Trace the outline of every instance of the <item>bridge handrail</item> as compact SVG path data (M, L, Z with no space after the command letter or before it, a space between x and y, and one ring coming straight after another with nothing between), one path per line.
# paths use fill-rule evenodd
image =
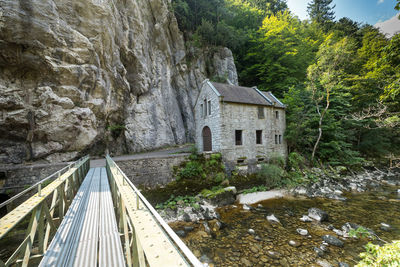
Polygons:
M89 157L85 157L73 163L68 170L42 189L39 187L38 192L9 212L0 219L0 240L2 239L20 224L27 216L31 214L31 218L23 240L13 253L4 263L0 258L0 267L6 266L17 265L27 266L30 260L42 257L46 251L51 234L55 232L57 223L61 222L81 183L89 168ZM34 255L31 255L34 248L38 247L38 251L35 250ZM58 206L58 213L54 212Z
M162 218L158 213L141 193L125 174L120 168L112 159L109 155L106 155L107 164L108 163L117 169L118 171L123 177L125 181L134 191L137 196L142 202L154 217L159 225L161 225L165 232L167 233L169 238L173 240L173 241L180 250L191 264L196 267L200 267L204 266L191 251L176 234L166 222Z
M1 208L9 204L33 189L37 188L39 192L40 192L42 184L56 175L60 177L65 170L70 170L73 165L76 166L82 161L86 160L89 157L87 156L81 158L77 161L73 162L61 169L41 180L35 183L28 188L7 200L1 203L0 204L0 208Z

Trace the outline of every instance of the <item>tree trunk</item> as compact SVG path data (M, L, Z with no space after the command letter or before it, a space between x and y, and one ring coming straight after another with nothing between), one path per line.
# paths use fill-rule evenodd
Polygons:
M314 145L311 160L311 164L314 165L314 160L316 151L322 135L322 122L325 115L328 109L330 104L330 100L329 98L330 94L329 89L327 89L326 104L326 105L322 113L321 113L319 109L318 103L317 101L315 102L317 109L317 111L320 117L318 129L319 132L318 137Z

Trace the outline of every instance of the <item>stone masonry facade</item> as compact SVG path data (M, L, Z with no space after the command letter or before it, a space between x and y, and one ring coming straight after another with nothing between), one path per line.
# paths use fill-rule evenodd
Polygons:
M285 109L282 103L279 105L260 105L249 103L237 103L224 101L224 97L215 89L214 85L206 80L203 85L195 106L196 134L196 145L199 152L203 152L203 139L202 132L203 128L207 126L210 128L212 137L212 152L221 152L228 169L232 169L237 165L256 165L267 160L273 155L287 156L287 147L285 139L283 138L286 125ZM205 110L204 103L208 103L209 100L211 104L211 111L204 115ZM237 136L236 131L241 131L241 144L237 144L236 140ZM252 89L259 93L260 99L264 96L256 89ZM273 95L268 98L278 100ZM256 132L258 130L258 139ZM260 111L263 116L260 116Z

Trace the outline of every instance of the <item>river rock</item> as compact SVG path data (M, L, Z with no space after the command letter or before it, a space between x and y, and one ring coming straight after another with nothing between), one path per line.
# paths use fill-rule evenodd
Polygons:
M312 249L316 252L317 256L322 257L324 255L324 251L317 247L315 247Z
M174 232L180 237L186 237L186 232L183 230L178 230Z
M248 233L254 235L255 234L255 230L250 228L249 230L248 228Z
M268 256L273 259L279 259L280 257L280 253L273 251L267 251L267 256Z
M331 245L333 245L339 247L343 247L344 243L344 242L337 238L333 236L329 235L324 235L322 238L324 241Z
M308 230L299 228L295 230L297 231L297 233L303 236L307 236L308 234Z
M299 219L303 222L311 222L312 220L309 216L305 215L304 215Z
M344 236L344 232L338 229L333 229L332 231L338 235L339 236Z
M349 264L343 262L339 262L338 265L340 267L350 267Z
M248 267L252 266L251 262L247 259L245 258L241 258L240 260L241 266L245 266Z
M210 234L211 232L211 230L208 223L207 222L203 222L204 229L206 233Z
M320 222L327 221L329 218L328 214L324 211L320 209L316 208L310 208L308 211L308 216L311 218Z
M353 223L348 222L346 223L342 226L342 230L346 233L349 233L350 230L355 230L360 227L361 227L360 225Z
M274 223L280 223L279 219L277 218L276 217L274 214L270 214L272 215L269 215L266 217L269 222Z
M203 254L199 259L202 263L211 263L212 261L211 260L207 255Z
M243 210L249 211L251 208L251 207L245 204L243 206Z
M316 262L319 266L324 267L332 267L332 266L328 261L324 260L317 260L317 262Z
M328 252L329 250L327 246L328 245L322 244L318 247L324 252Z
M224 188L223 191L216 195L215 195L208 199L211 203L212 204L216 206L224 206L233 204L235 202L237 190L236 187L232 186L230 186Z
M192 221L189 214L188 213L184 213L183 216L183 220L186 222L191 222Z
M301 243L297 241L291 240L288 242L290 246L294 247L298 247L301 246Z
M381 223L380 225L380 229L384 230L385 231L391 231L392 229L391 225L385 223Z
M192 226L184 226L184 231L186 232L190 232L194 230L194 227Z

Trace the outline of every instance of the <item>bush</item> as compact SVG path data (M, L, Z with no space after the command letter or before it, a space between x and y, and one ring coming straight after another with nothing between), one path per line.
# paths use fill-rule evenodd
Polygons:
M300 154L296 152L293 152L288 155L288 165L289 169L293 169L292 168L297 171L304 168L305 162L305 158Z
M257 174L257 177L264 180L267 187L270 188L278 187L281 183L281 178L283 177L284 171L282 168L276 165L272 164L262 164L261 168Z
M186 207L186 206L190 206L194 208L196 208L200 205L196 202L200 201L198 197L188 196L179 196L175 197L174 195L171 195L169 199L163 203L159 204L156 205L156 209L166 209L168 208L173 210L177 209L177 205L180 205Z
M221 183L224 179L225 181L225 174L222 172L220 172L216 174L214 178L214 181L217 183Z
M275 165L279 167L284 168L285 166L285 161L284 157L280 156L282 155L276 154L272 154L269 160L269 163L273 165Z
M302 173L301 173L297 171L292 171L288 172L285 178L282 182L282 184L289 188L292 188L304 183L304 179Z
M268 189L268 188L262 185L258 186L255 186L249 189L245 189L243 192L243 194L247 194L257 192L267 191Z
M386 244L383 246L376 245L369 243L365 246L366 252L359 254L362 259L356 266L357 267L375 266L378 267L389 266L387 267L394 266L400 266L400 240L399 240Z
M180 169L178 175L178 179L179 179L198 178L203 176L204 172L202 167L200 163L196 161L191 161L187 162L184 168Z

